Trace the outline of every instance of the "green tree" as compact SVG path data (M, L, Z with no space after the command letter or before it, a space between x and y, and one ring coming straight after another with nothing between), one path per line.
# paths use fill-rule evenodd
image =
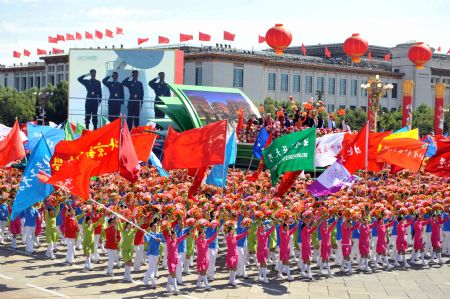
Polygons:
M387 112L382 112L378 114L378 130L381 131L390 131L388 130L394 131L398 130L401 128L402 118L402 111L400 110L395 110L397 111Z
M433 130L433 126L434 114L432 108L424 104L422 104L413 111L412 129L413 128L419 128L419 133L421 136L429 134Z
M12 126L16 118L21 122L25 122L33 120L35 115L36 96L35 95L37 89L33 88L23 92L19 92L14 89L8 88L0 87L0 122L8 126Z
M68 85L67 81L60 81L56 86L50 85L46 90L52 94L46 102L45 110L46 112L47 120L53 122L57 124L61 123L67 120L68 112Z

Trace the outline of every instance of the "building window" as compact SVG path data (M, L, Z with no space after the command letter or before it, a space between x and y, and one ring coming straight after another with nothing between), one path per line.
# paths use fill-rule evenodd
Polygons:
M324 77L318 77L317 80L317 86L316 90L323 93L324 91Z
M64 65L57 65L57 72L63 72L64 70Z
M233 87L243 87L243 82L244 72L243 68L234 68L233 71Z
M281 90L282 92L286 92L289 91L289 78L288 74L281 74Z
M5 75L4 80L4 87L7 87L8 85L8 75Z
M347 94L346 89L346 79L340 79L340 86L339 95L345 95Z
M351 94L349 95L353 96L357 96L357 80L351 80Z
M36 78L36 87L40 89L41 87L41 77L39 76L37 77Z
M367 89L361 88L361 96L367 97L368 95Z
M350 110L356 110L356 106L352 105L350 106Z
M64 81L64 74L58 74L57 77L57 83L62 82L60 81Z
M268 90L271 91L275 91L276 83L276 74L274 73L269 73L268 80Z
M294 75L293 78L293 92L300 92L300 89L301 79L300 75Z
M398 84L396 83L391 84L393 85L392 94L392 98L395 99L397 98L398 88Z
M360 108L365 112L366 112L367 108L366 106L361 106Z
M48 78L48 84L53 85L55 85L55 79L54 75L49 75Z
M305 79L305 91L306 93L311 94L312 92L312 76L306 76Z
M328 113L335 111L333 110L335 110L334 107L335 107L334 104L329 104L327 105Z
M50 65L49 67L48 65L48 72L55 72L55 66L54 65Z
M334 95L335 93L335 89L336 81L335 83L336 79L334 78L329 78L328 81L328 94Z
M196 67L195 70L195 85L202 85L202 67Z

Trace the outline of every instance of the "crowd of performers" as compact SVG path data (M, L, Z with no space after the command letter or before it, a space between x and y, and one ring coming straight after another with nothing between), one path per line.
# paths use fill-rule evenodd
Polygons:
M444 255L450 256L450 186L447 180L424 174L419 179L406 173L394 175L383 172L369 175L370 179L356 182L353 186L325 198L312 198L305 189L313 181L308 177L299 180L283 199L275 197L276 190L270 184L269 174L264 171L256 182L246 181L246 174L240 170L230 170L226 191L206 184L194 198L187 198L190 179L185 171L171 171L171 178L159 177L155 169L145 168L140 172L143 178L136 184L130 184L117 175L104 175L91 183L91 201L83 202L66 194L63 190L55 191L47 200L27 209L17 219L8 219L21 172L13 169L1 169L0 230L0 243L15 249L24 245L27 252L36 255L35 249L45 240L46 258L55 259L55 252L66 254L66 264L72 265L77 255L85 255L85 270L92 270L107 257L106 275L114 276L114 267L124 267L124 281L132 282L132 273L147 267L143 283L153 288L157 287L158 270L168 269L167 292L178 292L178 285L183 284L183 275L196 271L198 275L196 287L208 289L215 276L218 254L225 253L225 265L229 273L229 284L235 286L239 283L237 277L247 278L247 267L259 267L258 281L270 284L269 278L282 280L311 279L319 275L333 276L332 266L350 276L356 271L390 271L400 267L409 268L411 263L421 267L444 264ZM292 268L299 268L300 276L292 274ZM318 271L310 267L317 263Z

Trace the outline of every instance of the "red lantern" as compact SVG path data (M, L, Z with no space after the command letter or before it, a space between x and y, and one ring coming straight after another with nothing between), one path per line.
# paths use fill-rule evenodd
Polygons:
M424 64L430 60L432 56L432 52L430 48L422 42L417 42L417 43L409 48L408 55L409 60L416 65L416 69L422 69L424 68Z
M353 33L352 36L347 39L346 40L343 45L343 49L346 54L350 57L351 57L353 62L358 63L360 62L360 57L364 55L367 52L368 48L368 42L359 35L359 33Z
M276 25L268 30L265 36L267 44L272 48L275 50L275 54L278 55L282 55L285 48L289 46L292 40L292 36L291 32L284 28L282 24L276 24Z

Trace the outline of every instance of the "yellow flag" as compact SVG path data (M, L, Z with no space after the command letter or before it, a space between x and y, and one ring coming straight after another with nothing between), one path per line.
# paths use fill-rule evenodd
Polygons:
M399 139L412 139L419 140L419 132L417 127L416 129L410 130L408 131L395 133L395 132L389 135L382 139L382 140L378 146L378 151L380 151L382 146L381 147L381 143L386 140Z

